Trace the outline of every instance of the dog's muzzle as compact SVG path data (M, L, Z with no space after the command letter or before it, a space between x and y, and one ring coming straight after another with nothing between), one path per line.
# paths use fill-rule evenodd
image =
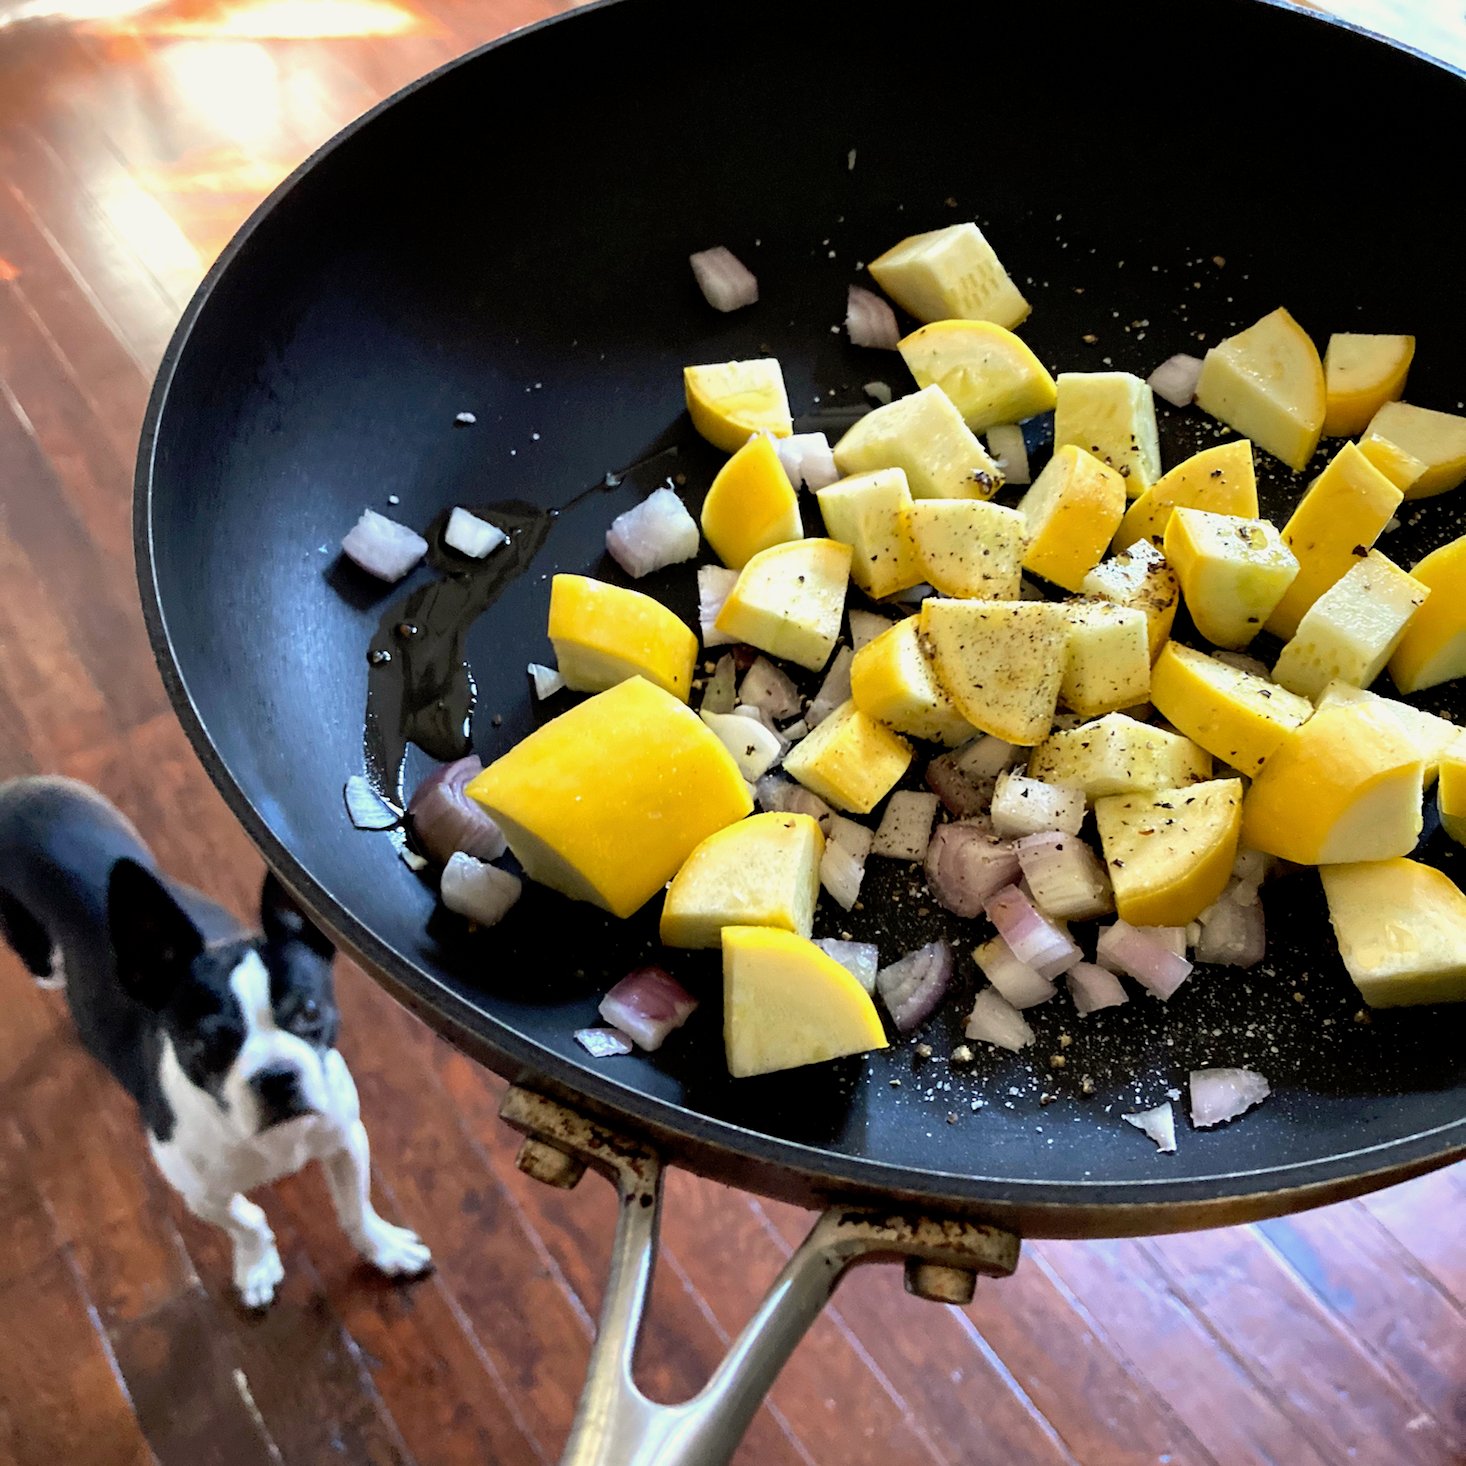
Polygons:
M272 1066L259 1071L250 1077L248 1083L258 1102L262 1130L312 1112L312 1106L307 1103L302 1090L300 1071L292 1066Z

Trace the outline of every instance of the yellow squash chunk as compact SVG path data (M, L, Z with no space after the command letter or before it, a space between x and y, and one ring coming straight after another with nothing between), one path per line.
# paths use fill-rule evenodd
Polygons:
M1326 411L1325 375L1314 343L1286 310L1279 308L1237 335L1223 341L1206 354L1196 393L1197 405L1294 469L1301 471L1317 449Z
M1161 478L1161 462L1153 392L1146 381L1125 372L1065 373L1057 377L1054 428L1055 450L1069 444L1080 447L1114 469L1123 479L1127 496L1136 498Z
M1072 711L1088 718L1145 702L1150 693L1151 667L1146 619L1142 611L1096 601L1069 603L1057 608L1068 623L1063 677L1060 688L1060 701Z
M760 1075L887 1047L883 1026L871 997L847 969L803 936L769 927L729 926L722 930L724 986L724 1037L728 1069L735 1079Z
M1365 703L1330 707L1288 734L1254 779L1245 802L1243 838L1248 846L1299 864L1327 864L1386 859L1408 853L1416 845L1422 826L1423 759L1393 718Z
M1146 615L1150 655L1153 662L1169 638L1180 597L1179 581L1160 550L1146 540L1141 540L1097 566L1082 581L1080 591L1086 597L1140 610Z
M853 700L841 705L792 748L784 760L784 771L829 804L850 813L867 814L897 783L911 762L912 748L906 740L858 709Z
M923 578L911 527L912 500L905 473L897 467L856 475L819 490L817 496L829 538L851 546L850 578L870 595L879 599L918 584Z
M1321 874L1339 951L1348 972L1365 1002L1375 1008L1466 1001L1466 895L1441 871L1412 860L1398 858L1371 863L1340 865L1324 869Z
M960 713L973 726L1013 744L1028 746L1041 741L1050 731L1064 672L1069 625L1062 608L1043 601L1010 602L927 598L920 611L920 633L939 680Z
M1456 844L1466 845L1466 749L1458 746L1439 757L1439 782L1437 792L1438 808L1443 830Z
M1299 572L1265 624L1268 631L1286 640L1294 634L1305 611L1370 549L1402 501L1402 493L1352 444L1346 444L1313 481L1282 531L1282 538L1299 562Z
M547 630L555 649L558 667L568 687L577 691L598 692L632 677L641 676L686 702L699 646L695 635L668 607L640 592L577 575L559 574L553 577Z
M1077 591L1086 575L1098 564L1125 511L1125 482L1120 475L1086 450L1070 444L1058 449L1016 507L1025 519L1026 537L1023 564L1026 569L1070 591Z
M869 264L870 274L888 295L918 320L932 322L954 319L988 321L1012 330L1029 314L1030 307L975 223L963 223L908 237Z
M850 546L832 540L811 538L774 546L757 554L744 566L715 622L719 632L815 671L824 666L839 635L851 560Z
M1186 926L1222 895L1231 875L1242 824L1243 788L1240 779L1224 779L1146 793L1109 796L1095 802L1095 818L1120 918L1136 926Z
M687 948L717 947L725 926L776 927L809 938L819 889L819 868L825 842L817 821L809 815L769 812L754 815L709 835L690 855L669 886L660 921L660 939L667 946Z
M1433 592L1377 551L1371 551L1316 601L1304 615L1293 638L1286 643L1273 668L1273 679L1292 691L1316 699L1330 682L1337 680L1365 688L1378 677L1421 606Z
M723 465L710 487L701 512L701 531L724 564L733 569L741 569L753 555L770 546L802 538L803 532L796 493L770 439L762 433L750 439Z
M939 387L928 387L867 413L842 436L833 449L837 467L844 476L897 467L905 471L912 498L991 498L1003 482L1000 470Z
M1401 693L1414 693L1466 674L1466 535L1447 543L1418 562L1411 570L1411 578L1430 589L1429 597L1410 622L1389 661L1390 675Z
M1152 670L1151 700L1157 711L1180 732L1222 762L1254 776L1293 730L1307 721L1315 711L1310 701L1291 693L1268 680L1171 641L1162 651Z
M767 358L684 367L685 400L695 430L711 444L730 454L739 450L753 433L767 432L778 438L792 435L792 422L781 367L776 359Z
M1373 432L1366 432L1358 444L1362 453L1398 488L1408 497L1412 488L1426 474L1427 466L1423 461L1399 446Z
M1414 336L1337 333L1330 337L1323 360L1327 404L1322 433L1324 437L1354 436L1364 431L1371 418L1385 402L1400 398L1415 351Z
M935 385L942 389L974 432L981 432L992 426L1015 423L1053 408L1057 397L1053 379L1028 346L1010 331L988 321L942 320L922 327L899 342L899 350L919 387Z
M1334 681L1327 685L1316 701L1317 711L1344 704L1364 702L1391 717L1421 757L1424 767L1424 783L1427 788L1435 781L1439 767L1461 737L1462 730L1447 720L1398 700L1389 698L1343 681Z
M1115 536L1112 547L1118 553L1143 539L1161 540L1174 507L1188 507L1243 517L1257 517L1258 504L1252 448L1248 440L1240 439L1203 450L1172 468L1130 505Z
M851 667L852 701L864 714L902 733L954 747L971 739L976 731L958 712L936 678L935 673L921 646L917 617L911 615L856 651Z
M923 499L912 504L911 529L923 578L943 596L966 598L1018 599L1020 590L1025 520L1016 510L983 501Z
M1111 713L1088 724L1054 733L1034 749L1028 764L1029 776L1057 786L1081 789L1090 801L1107 796L1144 792L1196 783L1211 778L1212 757L1190 739L1138 721L1122 713Z
M690 709L650 682L635 677L584 702L535 730L474 778L465 789L499 825L528 878L625 918L663 888L706 836L748 815L753 807L747 786L725 747Z
M1386 402L1369 422L1368 433L1385 439L1426 464L1425 472L1406 489L1405 496L1412 499L1434 496L1456 487L1466 478L1466 416L1417 407L1401 402Z
M1198 509L1177 508L1165 530L1164 555L1178 576L1184 601L1199 632L1216 645L1230 649L1241 649L1251 642L1299 572L1298 562L1273 525L1265 520L1217 514Z

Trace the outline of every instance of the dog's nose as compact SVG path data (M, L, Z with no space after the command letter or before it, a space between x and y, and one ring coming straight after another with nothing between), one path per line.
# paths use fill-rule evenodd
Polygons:
M281 1065L264 1068L251 1076L249 1083L258 1098L263 1129L307 1113L310 1107L305 1103L301 1090L301 1075L295 1067Z

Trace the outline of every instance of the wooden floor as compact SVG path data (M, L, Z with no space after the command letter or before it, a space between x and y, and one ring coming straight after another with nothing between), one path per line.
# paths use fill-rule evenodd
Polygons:
M188 1219L149 1169L136 1126L105 1078L78 1052L58 998L38 992L6 953L0 976L0 1461L18 1466L253 1466L257 1463L522 1463L556 1459L586 1361L614 1209L608 1189L593 1180L569 1195L538 1188L514 1171L514 1140L494 1120L499 1084L436 1040L352 969L340 971L346 1051L362 1092L383 1211L420 1229L436 1251L437 1275L413 1287L388 1287L358 1268L328 1221L319 1177L296 1178L265 1198L289 1271L282 1298L264 1319L243 1318L231 1303L220 1237ZM86 0L92 20L27 21L0 30L0 777L52 768L95 782L133 816L166 862L247 911L261 867L186 747L150 660L132 584L127 501L131 460L150 375L189 291L245 212L311 147L380 96L460 49L555 8L554 0L189 0L138 9ZM738 1457L746 1465L924 1466L928 1463L1439 1466L1466 1461L1466 1171L1458 1167L1364 1201L1265 1226L1153 1241L1033 1245L1013 1280L984 1285L970 1310L946 1310L905 1297L894 1269L854 1276L788 1365ZM807 1222L800 1213L675 1175L643 1378L658 1397L678 1398L699 1384Z

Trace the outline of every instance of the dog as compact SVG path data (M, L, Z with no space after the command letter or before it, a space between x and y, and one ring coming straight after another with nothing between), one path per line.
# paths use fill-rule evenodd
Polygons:
M332 978L334 947L271 874L266 876L261 897L261 931L253 933L200 893L166 879L132 824L95 790L69 779L37 776L0 784L0 932L41 984L64 989L78 1035L137 1105L156 1166L194 1215L225 1230L233 1243L233 1283L245 1307L259 1310L270 1303L284 1271L266 1215L245 1194L320 1160L340 1225L363 1259L389 1277L419 1276L431 1267L430 1251L414 1233L383 1221L370 1201L369 1145L353 1080L336 1045L339 1023Z

